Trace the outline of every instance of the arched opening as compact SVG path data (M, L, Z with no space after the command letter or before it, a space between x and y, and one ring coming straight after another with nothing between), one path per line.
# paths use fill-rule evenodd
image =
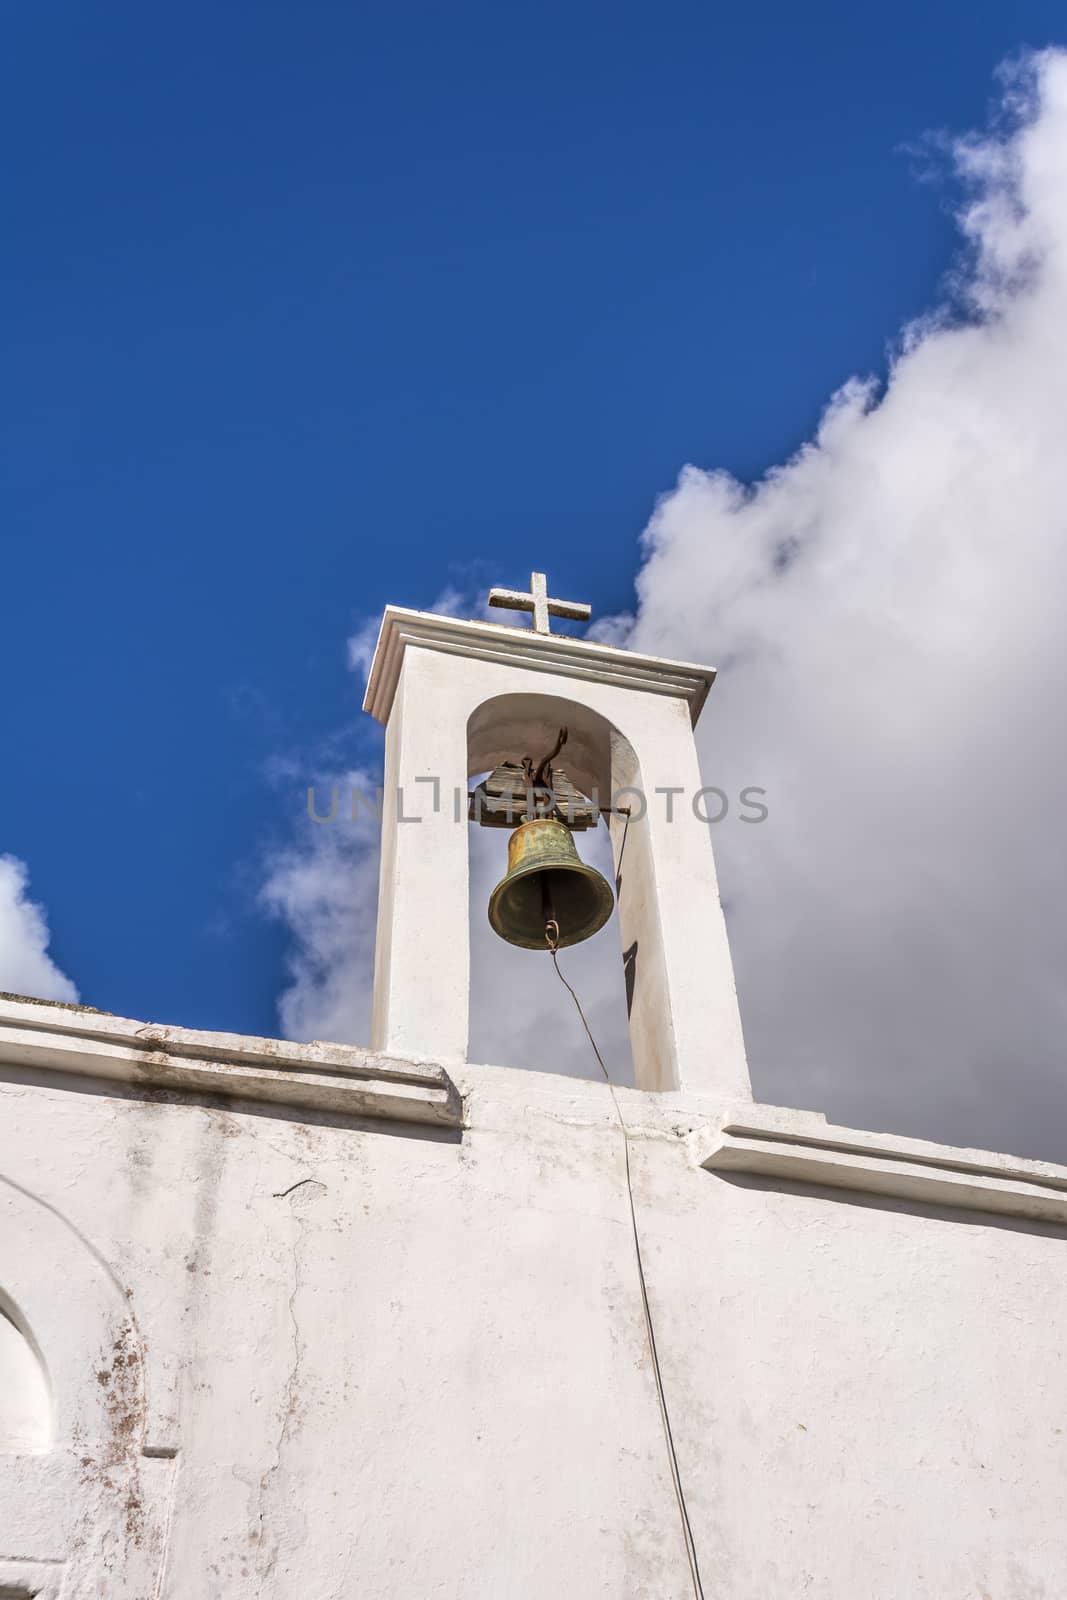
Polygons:
M22 1326L13 1306L0 1293L0 1454L32 1454L47 1451L51 1438L51 1401L50 1388L43 1364L28 1334Z
M518 948L499 937L488 924L487 907L492 889L507 870L509 829L484 827L472 820L468 825L470 856L470 1059L599 1080L601 1072L572 999L558 979L549 954ZM625 818L608 819L612 793L628 763L635 774L638 766L626 739L603 716L576 702L553 695L508 694L494 697L477 708L468 721L468 774L474 784L504 761L518 761L527 754L536 760L554 747L561 725L568 728L568 739L557 760L578 789L605 811L600 824L574 834L581 861L597 869L616 891L616 857L625 829ZM606 925L594 936L559 953L560 968L575 990L614 1083L628 1085L634 1082L627 1007L627 976L617 906Z

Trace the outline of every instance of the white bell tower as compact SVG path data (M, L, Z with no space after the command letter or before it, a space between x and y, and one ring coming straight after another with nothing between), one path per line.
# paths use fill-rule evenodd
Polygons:
M634 653L549 632L549 615L588 616L588 607L548 599L543 574L534 574L529 595L493 590L491 603L533 611L534 629L453 618L393 607L385 610L363 707L387 727L372 1048L387 1054L456 1062L466 1060L470 982L467 789L470 777L530 749L549 748L560 725L569 727L565 766L577 785L611 814L621 952L625 964L632 1052L637 1088L702 1093L733 1102L752 1098L733 975L708 826L693 808L702 786L693 730L715 675L713 669ZM612 938L610 923L597 937Z

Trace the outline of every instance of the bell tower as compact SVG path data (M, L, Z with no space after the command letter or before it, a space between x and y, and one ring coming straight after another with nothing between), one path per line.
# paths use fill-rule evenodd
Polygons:
M752 1098L730 957L708 827L699 810L701 780L693 730L715 676L711 668L652 657L549 632L550 615L588 618L589 607L549 599L543 575L534 573L529 594L494 589L490 603L533 612L533 629L453 618L390 606L385 610L363 707L387 727L381 864L371 1048L388 1054L457 1062L466 1060L470 980L467 791L470 777L529 751L551 749L563 725L567 727L566 768L570 777L608 816L615 860L618 925L624 966L636 1087L652 1091L679 1090L734 1101ZM597 937L613 937L610 923Z

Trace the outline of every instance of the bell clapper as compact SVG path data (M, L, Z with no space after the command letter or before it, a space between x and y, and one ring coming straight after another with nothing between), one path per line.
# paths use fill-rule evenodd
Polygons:
M541 901L546 930L551 926L556 928L558 937L558 925L555 920L550 881L548 873L541 873Z

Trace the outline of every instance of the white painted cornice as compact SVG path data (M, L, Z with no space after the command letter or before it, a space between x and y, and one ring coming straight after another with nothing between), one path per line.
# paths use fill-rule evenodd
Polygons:
M354 1047L315 1042L309 1044L143 1023L84 1008L18 998L0 998L0 1080L9 1066L80 1078L110 1081L172 1092L176 1098L206 1095L276 1106L323 1111L354 1118L384 1118L456 1128L463 1126L463 1100L444 1068L434 1062L393 1058Z
M715 1124L695 1130L689 1142L697 1163L709 1171L726 1175L744 1174L803 1185L828 1186L928 1205L965 1209L1067 1225L1067 1167L998 1153L947 1146L901 1136L880 1134L830 1125L819 1114L749 1104Z
M457 1129L502 1117L509 1127L518 1107L564 1122L615 1126L619 1112L603 1084L508 1068L466 1065L459 1070L459 1087L439 1063L415 1058L396 1058L354 1047L315 1042L307 1044L145 1023L76 1006L0 996L0 1084L7 1069L30 1069L41 1077L117 1083L166 1092L175 1103L204 1096L235 1102L320 1111L357 1120L377 1118ZM707 1097L618 1089L617 1096L631 1137L685 1139L695 1163L714 1174L751 1176L803 1186L828 1187L922 1204L1067 1225L1067 1166L831 1125L820 1113L756 1104L722 1107L708 1120Z
M558 634L544 635L519 627L459 619L391 606L385 610L362 707L383 724L388 720L399 677L404 651L409 646L497 662L580 680L615 684L621 687L685 699L695 726L716 674L714 668L634 653L599 643Z

